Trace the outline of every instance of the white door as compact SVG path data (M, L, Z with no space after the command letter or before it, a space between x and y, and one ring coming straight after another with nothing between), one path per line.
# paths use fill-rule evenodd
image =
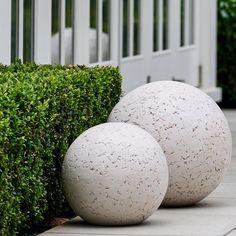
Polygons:
M148 64L150 55L150 44L146 43L150 36L149 27L150 29L150 24L147 19L147 16L150 10L149 4L150 0L121 0L120 3L120 65L121 73L124 79L123 84L123 90L127 92L141 85L146 83L149 72Z
M176 20L172 19L171 22L173 31L176 36L176 40L174 35L172 36L173 44L173 52L174 56L173 59L173 63L175 67L173 71L172 79L177 80L179 79L184 81L195 86L199 86L199 54L200 50L199 45L199 25L199 0L181 0L177 1L174 1L176 5L171 6L173 7L172 12L176 9L179 11L175 11L176 15Z
M198 87L198 76L199 68L198 64L199 58L199 50L198 30L199 0L153 0L153 5L154 9L153 14L153 43L151 63L151 77L152 81L163 80L175 80L185 82Z
M127 0L122 0L123 4L128 4L129 8L128 14L135 14L135 10L133 11L130 7L134 2L138 2L141 6L140 13L140 22L138 42L140 46L139 55L132 55L132 49L130 54L126 54L127 58L122 57L120 66L122 74L124 78L124 88L126 93L142 84L152 81L165 80L173 80L182 81L198 87L199 58L198 35L198 30L199 0L147 0L143 1ZM132 34L132 22L129 22L128 36L128 40L125 41L123 35L122 41L123 55L124 53L124 47L130 49L130 44L133 48L133 42L137 43ZM134 18L128 15L128 21ZM128 47L123 45L128 42ZM126 8L124 6L122 10L124 12Z

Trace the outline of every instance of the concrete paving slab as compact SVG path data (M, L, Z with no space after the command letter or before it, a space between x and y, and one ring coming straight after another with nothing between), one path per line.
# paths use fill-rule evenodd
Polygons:
M65 234L61 233L63 234L59 233L54 234L56 233L43 233L45 234L41 234L37 236L42 236L40 235L45 236L74 236L76 235L75 234L66 234L68 233ZM82 236L91 236L91 234L76 234L77 235Z
M236 236L236 228L235 228L227 234L225 235L228 236Z
M213 192L208 196L213 197L234 198L236 199L236 184L234 183L223 183Z
M232 157L230 165L228 169L230 170L231 169L235 169L236 171L236 158ZM236 153L232 153L235 154L236 156ZM235 148L236 148L236 147L235 146Z
M228 168L228 172L230 170L236 170L236 158L234 157L232 157L230 165ZM235 146L235 148L236 148L236 147ZM234 153L233 152L233 154L234 154ZM236 156L236 153L235 154ZM226 174L227 174L227 173L226 172Z
M216 216L212 217L212 215L197 215L197 216L189 214L173 214L169 211L161 211L155 213L151 218L142 224L137 226L121 227L110 227L92 226L85 223L78 218L72 221L68 224L49 230L47 234L76 235L131 235L144 236L149 235L184 236L207 236L205 235L213 236L224 235L231 231L235 226L236 216ZM46 236L45 234L41 236Z
M235 109L223 109L223 111L228 121L229 120L235 120L236 114Z
M236 169L236 157L233 157L232 159L229 167L225 174L223 179L222 182L219 187L224 183L235 183L235 189L236 187L236 173L235 175ZM235 150L236 152L236 149Z
M223 181L222 182L222 183L236 183L236 176L232 173L233 174L229 174L225 176ZM236 188L236 184L235 184L235 188Z
M206 215L210 217L214 217L215 215L224 217L227 216L235 216L236 218L236 198L219 198L209 197L196 204L195 206L182 208L164 208L159 210L160 216L163 216L160 214L169 214L173 216L174 215L178 216L179 215L191 215L195 217L203 215Z
M234 148L233 146L233 151L232 155L235 159L236 157L236 145Z

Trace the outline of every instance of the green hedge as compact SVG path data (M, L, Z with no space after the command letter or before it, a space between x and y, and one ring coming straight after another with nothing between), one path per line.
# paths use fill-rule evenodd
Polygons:
M223 100L220 105L224 107L236 107L236 62L235 58L236 54L236 0L218 0L218 82L219 86L223 88Z
M83 66L61 66L26 64L17 63L7 66L0 65L0 235L33 235L32 230L35 231L42 221L48 220L55 216L61 216L70 211L62 192L60 182L61 163L68 147L77 136L90 127L105 121L113 107L118 102L121 92L121 77L117 68L107 67L98 67L90 68Z

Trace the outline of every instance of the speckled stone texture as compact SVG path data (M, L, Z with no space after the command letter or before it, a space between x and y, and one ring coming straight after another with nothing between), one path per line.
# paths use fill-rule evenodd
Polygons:
M222 112L215 102L207 95L200 90L189 85L178 82L166 81L159 81L142 86L132 91L124 97L121 100L114 108L108 120L109 121L121 121L136 124L148 131L158 142L163 150L167 159L169 170L169 184L167 192L163 202L164 206L180 206L193 205L207 196L218 186L222 179L223 174L231 159L232 144L231 133L227 122Z
M66 196L68 201L75 213L88 222L101 225L122 225L137 224L142 222L154 213L161 203L165 195L168 184L168 168L166 160L162 150L154 138L144 130L134 125L123 123L109 123L96 126L86 131L77 138L70 147L64 159L62 171L62 179Z

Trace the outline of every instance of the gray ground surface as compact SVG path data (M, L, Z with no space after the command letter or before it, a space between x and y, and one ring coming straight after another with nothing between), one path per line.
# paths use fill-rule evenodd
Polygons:
M233 137L233 155L230 167L221 185L210 195L204 200L195 206L194 207L169 209L159 209L155 214L142 224L137 226L121 227L106 227L92 226L84 223L81 219L77 218L66 224L54 228L40 235L41 236L70 236L75 235L82 236L115 235L139 235L146 236L144 235L177 236L188 236L192 235L199 236L236 236L236 110L225 110L224 112L229 122Z

